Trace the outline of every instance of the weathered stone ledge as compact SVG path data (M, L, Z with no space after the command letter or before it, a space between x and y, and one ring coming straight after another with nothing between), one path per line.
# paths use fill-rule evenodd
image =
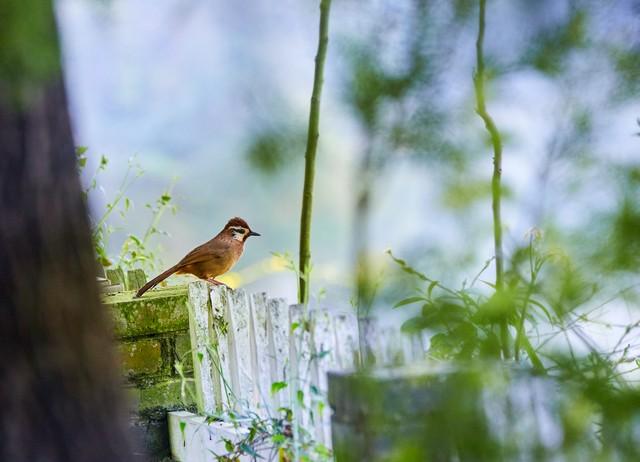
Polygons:
M188 330L187 286L174 287L155 289L146 293L140 298L134 298L134 292L124 292L112 295L103 295L103 301L107 307L111 308L113 313L114 331L115 336L120 339Z

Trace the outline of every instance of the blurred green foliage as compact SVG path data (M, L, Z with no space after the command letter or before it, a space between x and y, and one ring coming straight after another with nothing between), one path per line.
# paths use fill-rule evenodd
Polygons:
M445 368L432 367L429 371L407 377L377 373L334 379L334 383L352 402L346 403L335 397L336 418L342 433L334 448L338 461L470 461L559 460L628 461L637 460L637 410L639 395L631 390L608 387L592 374L606 374L609 369L606 364L586 358L569 377L546 377L532 374L530 370L511 367L488 361L460 362Z
M617 73L619 85L617 97L623 99L636 97L640 91L640 50L637 44L634 48L628 49L614 48L611 53L614 60L615 69Z
M131 198L127 194L128 188L145 173L133 157L129 162L118 188L112 198L108 198L104 209L92 223L92 234L96 256L99 264L105 268L119 268L124 271L140 268L148 272L156 272L161 264L158 254L158 248L153 245L152 237L157 236L169 236L166 232L160 228L160 221L165 212L169 211L175 214L177 209L172 196L172 192L175 180L158 196L154 203L146 203L145 208L150 212L150 218L143 232L139 235L129 232L123 240L117 254L109 254L109 241L111 237L118 229L113 222L113 216L117 215L124 220L130 212L138 213ZM104 155L100 155L95 171L88 180L88 185L82 190L85 201L91 201L92 195L97 192L105 193L99 184L99 175L107 169L110 160ZM88 147L81 146L76 148L76 158L79 171L82 174L88 163Z
M525 246L516 242L509 247L502 290L484 272L495 263L492 257L469 282L456 289L390 253L398 268L418 287L410 292L400 276L393 279L400 291L387 287L380 296L396 293L395 308L410 313L402 327L405 332L422 337L427 343L429 360L474 372L435 376L447 384L443 390L434 383L425 384L421 392L442 400L425 415L426 422L414 439L408 426L400 426L397 434L386 426L383 433L393 440L392 455L378 460L535 460L637 460L640 456L637 437L640 395L636 382L640 369L637 312L637 276L640 269L640 176L637 162L618 163L590 157L598 109L570 89L576 63L597 56L614 69L617 84L609 88L609 104L620 104L620 94L637 97L635 90L638 71L634 47L592 32L599 6L586 2L569 2L561 19L547 20L544 8L521 7L532 17L527 44L504 60L489 46L490 84L494 87L513 70L532 69L564 87L568 104L566 120L552 136L538 174L543 193L559 166L573 174L567 184L568 196L590 186L580 183L580 175L608 178L615 187L613 205L605 212L592 210L596 225L591 229L559 229L552 208L539 216L541 228L550 232L547 240L542 230L532 229ZM477 152L487 150L485 145L471 143L457 149L458 156L429 155L423 158L445 160L439 166L454 173L444 181L443 203L448 213L461 214L483 202L489 212L490 186L487 179L474 174ZM491 409L485 408L487 396L509 394L509 389L531 386L537 380L543 380L548 393L542 396L528 395L519 406L535 406L542 401L549 419L520 434L509 429L518 427L518 420L536 418L530 407L510 416L516 403L503 403ZM367 59L362 76L354 86L357 97L351 100L365 126L374 126L378 96L386 91L370 74L381 73ZM455 2L453 24L466 24L477 10L477 2ZM439 151L439 144L415 138L414 152ZM506 372L500 393L493 388L496 379L494 362L502 363ZM590 332L604 328L616 331L608 341L596 340ZM449 127L461 120L445 116L431 126ZM373 391L366 399L368 407L384 400ZM506 357L502 345L506 340L515 354L513 361ZM553 432L554 445L539 439L543 431ZM488 34L496 34L500 24L489 20ZM501 197L508 201L514 197L508 187L501 189ZM506 324L508 337L501 336L502 324ZM415 86L438 84L429 79ZM622 311L633 313L616 322ZM370 47L369 53L377 55L380 50ZM367 424L382 425L373 418ZM381 150L388 157L394 150ZM408 380L400 374L397 381ZM488 377L483 368L495 375Z
M620 174L620 189L617 206L608 220L611 224L610 233L607 240L609 244L603 248L597 257L605 263L606 268L612 271L632 271L637 272L640 267L640 167L624 168Z
M522 64L532 66L536 69L547 74L558 76L565 68L565 60L574 52L584 46L587 34L586 23L588 19L586 10L574 6L562 24L551 24L538 32L533 38L531 47L524 55Z
M290 166L297 160L301 159L305 143L305 131L301 128L295 128L287 126L265 128L261 130L251 138L248 145L245 149L247 161L251 168L266 175L275 175Z

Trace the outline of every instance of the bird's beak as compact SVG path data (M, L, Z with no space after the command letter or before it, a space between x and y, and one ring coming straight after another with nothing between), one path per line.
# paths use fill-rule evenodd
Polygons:
M247 235L250 236L261 236L261 234L253 231L249 231L251 232Z

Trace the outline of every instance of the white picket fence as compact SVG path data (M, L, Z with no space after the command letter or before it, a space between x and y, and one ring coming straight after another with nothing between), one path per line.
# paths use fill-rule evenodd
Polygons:
M315 440L330 446L330 411L327 405L314 406L320 399L326 403L327 370L352 370L359 361L357 320L352 313L339 313L324 309L312 309L306 312L304 305L287 305L283 299L270 299L264 294L248 294L242 290L229 290L223 286L211 286L204 281L189 283L189 317L196 400L199 415L182 411L169 413L169 426L172 455L175 460L186 462L207 462L216 460L215 455L226 454L224 440L239 441L247 434L246 426L238 425L244 415L249 421L252 415L264 418L278 415L281 407L291 408L296 423L313 430ZM421 357L424 351L419 339L409 339L396 329L384 328L372 323L366 327L377 365L398 365ZM230 411L237 417L232 421L212 421L205 416L221 416ZM299 428L293 428L294 440ZM261 454L267 461L269 455Z

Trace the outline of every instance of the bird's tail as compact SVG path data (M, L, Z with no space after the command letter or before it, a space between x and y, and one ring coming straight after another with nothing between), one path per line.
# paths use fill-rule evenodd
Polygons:
M146 283L144 286L139 289L135 296L135 298L142 296L145 292L154 287L159 283L174 273L179 269L177 265L170 268Z

